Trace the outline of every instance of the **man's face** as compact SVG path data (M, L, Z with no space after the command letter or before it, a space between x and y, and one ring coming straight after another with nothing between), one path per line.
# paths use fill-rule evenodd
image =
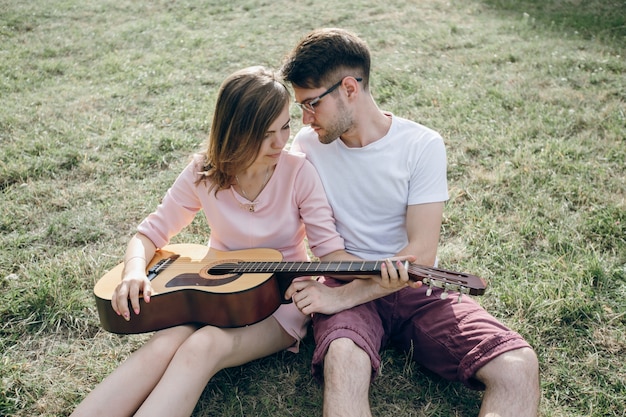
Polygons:
M302 117L303 124L308 124L318 135L320 142L327 144L331 143L352 127L353 121L341 97L341 85L337 90L323 96L319 101L315 102L316 99L326 92L328 88L307 89L294 87L294 91L296 102L303 104L302 109ZM314 102L312 108L306 104Z

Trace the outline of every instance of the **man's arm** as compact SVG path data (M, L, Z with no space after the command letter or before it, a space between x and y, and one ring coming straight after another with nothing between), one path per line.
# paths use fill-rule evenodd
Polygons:
M286 295L292 299L304 314L318 313L333 314L390 294L407 285L406 269L400 268L402 277L394 276L394 271L390 270L387 279L356 279L344 285L337 287L328 287L315 281L294 281L290 287ZM408 245L399 252L396 256L403 256L410 255L415 257L415 263L431 266L435 263L443 213L444 202L423 204L407 206L407 225Z
M434 203L407 206L407 232L409 244L397 254L398 256L407 255L411 255L415 256L415 263L427 266L434 266L436 259L441 227L444 206L445 202L438 202Z

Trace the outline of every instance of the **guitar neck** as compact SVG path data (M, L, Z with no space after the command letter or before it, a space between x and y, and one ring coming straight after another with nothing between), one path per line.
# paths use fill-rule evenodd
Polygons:
M232 273L271 273L283 276L302 276L322 274L327 275L376 275L380 273L381 265L381 261L332 261L328 262L238 262L235 267L229 270ZM220 267L211 268L211 272Z
M291 280L296 277L321 274L330 276L351 275L355 276L362 275L379 275L383 261L341 261L319 262L263 262L250 261L246 262L223 263L208 269L209 274L243 274L266 273L274 274L284 280ZM486 284L483 279L470 274L457 272L414 264L407 264L407 270L409 277L412 281L421 281L427 285L458 291L468 290L469 294L476 295L483 294Z

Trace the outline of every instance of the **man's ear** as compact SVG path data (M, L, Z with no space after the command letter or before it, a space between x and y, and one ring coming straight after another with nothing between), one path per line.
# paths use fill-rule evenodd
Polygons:
M352 94L358 93L358 83L354 77L345 77L343 81L343 86L346 92L346 94L349 98Z

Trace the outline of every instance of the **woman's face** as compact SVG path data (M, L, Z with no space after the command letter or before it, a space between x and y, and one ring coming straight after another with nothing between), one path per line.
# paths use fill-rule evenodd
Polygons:
M290 134L290 123L289 104L286 103L280 115L273 121L265 135L265 136L258 154L253 164L260 164L273 166L277 164L281 152L289 140Z

